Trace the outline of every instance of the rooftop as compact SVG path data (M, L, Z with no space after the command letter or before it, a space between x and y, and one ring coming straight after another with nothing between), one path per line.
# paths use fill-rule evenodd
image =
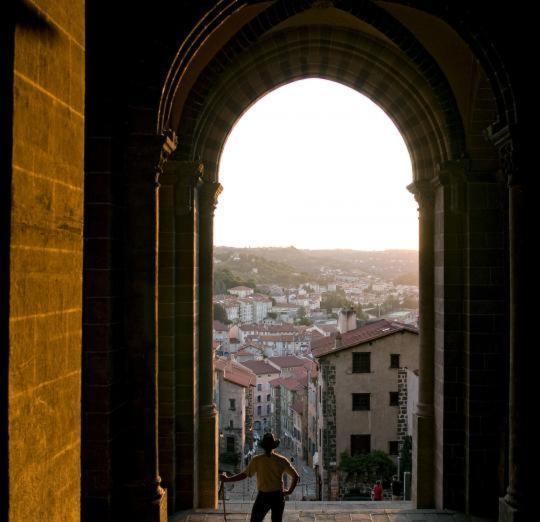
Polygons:
M418 334L418 329L410 325L384 319L382 319L342 334L341 333L342 342L341 346L337 348L335 346L336 334L313 340L311 345L312 353L317 357L324 356L339 351L350 348L400 332L407 331L411 333Z

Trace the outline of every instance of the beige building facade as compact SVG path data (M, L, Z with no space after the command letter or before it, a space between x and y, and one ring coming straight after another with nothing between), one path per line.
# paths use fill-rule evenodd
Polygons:
M330 485L339 467L340 455L345 452L350 455L380 450L396 458L398 451L398 418L399 408L398 385L398 368L403 367L416 369L419 363L418 331L407 325L381 320L331 338L323 338L324 342L315 347L314 352L320 364L318 383L318 470L322 483L322 499L334 499L337 493Z

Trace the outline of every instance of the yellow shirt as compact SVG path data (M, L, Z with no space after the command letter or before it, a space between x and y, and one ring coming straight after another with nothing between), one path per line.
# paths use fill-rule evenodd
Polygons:
M258 455L252 458L245 470L246 475L250 477L257 474L257 486L259 491L266 492L282 491L282 477L283 473L287 473L292 477L298 474L288 459L281 455L273 452L268 457L266 454Z

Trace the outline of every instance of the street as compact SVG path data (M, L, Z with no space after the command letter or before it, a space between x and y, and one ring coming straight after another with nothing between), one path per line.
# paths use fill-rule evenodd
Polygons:
M300 476L299 482L294 492L288 499L296 501L305 500L315 500L316 490L315 476L314 472L304 461L293 455L294 461L292 463ZM256 477L252 477L239 482L225 484L226 498L227 501L247 501L254 500L257 492L256 483ZM284 450L281 454L291 460L291 453ZM286 485L290 484L290 477L286 475Z

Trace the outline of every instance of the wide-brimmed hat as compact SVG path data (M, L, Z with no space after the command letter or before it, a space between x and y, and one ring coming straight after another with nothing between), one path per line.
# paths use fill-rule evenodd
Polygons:
M259 446L260 446L264 449L273 449L279 446L280 442L280 440L275 438L273 434L271 433L265 433L263 437L259 442Z

